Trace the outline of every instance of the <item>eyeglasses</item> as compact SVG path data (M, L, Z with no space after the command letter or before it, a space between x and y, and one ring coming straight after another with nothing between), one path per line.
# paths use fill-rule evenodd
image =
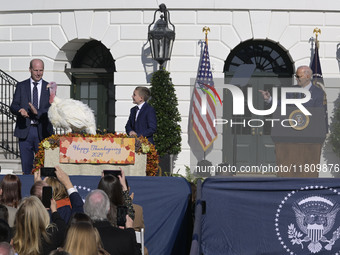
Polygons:
M295 76L294 74L295 78L299 79L303 77L295 74Z

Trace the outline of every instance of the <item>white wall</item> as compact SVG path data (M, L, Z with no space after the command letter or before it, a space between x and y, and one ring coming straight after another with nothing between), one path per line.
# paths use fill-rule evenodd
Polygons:
M159 4L164 3L171 9L211 9L216 10L220 9L239 10L299 10L303 11L307 10L324 11L340 11L340 3L333 0L326 0L322 1L316 0L302 0L298 1L292 0L281 1L281 2L269 0L254 1L250 0L240 0L236 1L232 0L189 0L185 1L173 0L156 1L150 0L146 0L142 1L138 0L123 0L119 1L105 0L98 1L92 0L61 0L57 1L37 0L28 0L24 1L20 0L14 0L3 3L1 10L5 11L29 11L34 10L38 11L49 10L97 10L118 9L122 10L127 9L129 10L134 9L145 10L149 9L154 10Z

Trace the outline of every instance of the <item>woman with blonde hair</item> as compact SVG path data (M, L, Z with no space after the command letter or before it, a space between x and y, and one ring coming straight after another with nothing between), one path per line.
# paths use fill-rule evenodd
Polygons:
M53 190L53 199L56 200L58 206L58 201L64 199L68 199L68 194L66 189L64 185L55 177L49 177L45 179L45 182L50 186L52 186Z
M55 177L49 177L45 179L45 181L48 185L52 187L53 193L53 199L56 201L57 205L57 210L60 215L62 219L64 219L65 223L69 223L68 222L72 214L72 209L71 202L68 195L67 190L63 184Z
M90 222L83 221L79 221L72 224L71 225L67 233L64 248L63 250L73 255L100 255L104 254L105 255L110 254L103 249L101 241L100 236L97 230Z
M64 221L60 217L57 211L55 200L51 199L51 217L42 203L36 196L29 196L31 197L24 198L18 209L15 220L14 229L13 246L17 254L24 255L31 255L48 254L53 250L62 245L66 226ZM52 225L50 222L52 218Z
M55 171L56 177L47 177L43 180L48 185L52 187L53 193L53 198L56 202L57 206L57 210L61 218L68 224L71 216L75 213L79 212L83 212L83 201L79 194L72 183L69 177L59 166L55 166ZM36 184L41 180L40 171L36 171L34 177Z

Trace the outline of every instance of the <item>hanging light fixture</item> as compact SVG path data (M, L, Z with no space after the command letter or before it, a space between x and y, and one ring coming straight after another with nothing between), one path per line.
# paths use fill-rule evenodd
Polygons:
M150 44L151 54L152 54L152 58L158 62L162 70L164 62L170 60L173 44L175 37L175 26L171 23L170 18L170 14L165 4L159 5L159 9L155 11L154 16L153 22L148 26L148 40ZM161 12L160 18L155 24L155 21L157 12ZM172 31L169 27L169 23L173 27ZM154 24L152 31L150 29L153 24Z

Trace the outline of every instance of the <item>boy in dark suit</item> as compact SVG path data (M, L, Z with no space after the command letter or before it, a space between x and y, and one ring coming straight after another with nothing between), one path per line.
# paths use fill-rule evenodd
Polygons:
M129 118L125 127L127 134L131 136L138 136L136 137L142 136L146 137L153 145L154 142L153 135L156 131L157 127L157 122L156 115L155 111L153 107L146 102L150 97L151 94L149 89L145 87L136 87L132 95L133 103L138 105L130 109L130 114Z

